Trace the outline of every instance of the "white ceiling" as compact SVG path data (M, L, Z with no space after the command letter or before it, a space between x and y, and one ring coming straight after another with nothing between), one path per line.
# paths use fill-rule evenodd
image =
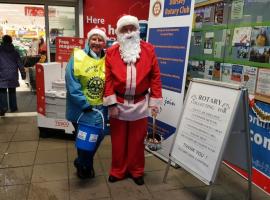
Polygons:
M40 28L44 28L45 26L45 18L43 17L31 16L25 16L24 9L25 6L43 7L44 6L36 5L12 4L4 4L0 3L0 27L4 23L9 27L21 28L23 27L28 28L32 28L35 26ZM58 23L64 19L68 19L73 18L73 20L75 16L74 12L75 12L73 7L50 6L49 8L50 10L50 7L56 8L56 16L58 17L51 17L49 18L50 24L51 26L51 23Z

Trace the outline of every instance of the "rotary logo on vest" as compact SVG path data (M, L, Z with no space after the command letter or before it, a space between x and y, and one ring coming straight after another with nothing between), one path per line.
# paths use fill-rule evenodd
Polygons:
M87 86L87 95L92 99L96 99L102 97L103 93L104 84L104 80L103 80L99 77L93 77L88 81Z

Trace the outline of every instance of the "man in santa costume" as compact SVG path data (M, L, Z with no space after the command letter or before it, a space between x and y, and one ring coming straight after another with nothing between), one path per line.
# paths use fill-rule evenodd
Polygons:
M105 86L103 102L109 108L111 135L112 149L112 159L109 182L116 182L128 176L132 178L137 185L144 185L144 180L143 178L145 161L144 156L144 142L147 132L147 119L150 109L153 115L157 115L162 99L160 73L157 59L155 54L154 47L150 44L141 40L139 36L139 25L137 17L126 15L118 19L116 31L117 39L118 43L107 50L105 64Z

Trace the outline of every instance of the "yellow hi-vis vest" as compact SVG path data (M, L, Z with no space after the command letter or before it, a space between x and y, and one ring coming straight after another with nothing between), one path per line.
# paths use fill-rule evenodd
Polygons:
M103 95L105 79L105 56L102 58L98 60L92 58L86 54L83 50L75 48L74 51L74 75L80 82L82 86L82 91L85 96L90 104L91 105L101 105L103 101Z

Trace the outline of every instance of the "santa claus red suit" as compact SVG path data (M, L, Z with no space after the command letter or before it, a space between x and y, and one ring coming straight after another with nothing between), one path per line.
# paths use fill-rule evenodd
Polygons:
M144 141L147 131L147 118L149 114L149 107L153 108L158 108L162 101L160 72L157 59L155 55L154 48L151 44L143 41L138 41L138 54L135 60L126 59L121 48L121 43L114 45L107 50L105 65L105 81L104 104L110 107L116 107L118 114L110 117L111 136L112 148L112 163L110 172L110 176L116 177L118 180L125 178L128 174L133 178L142 177L144 173ZM125 21L117 25L117 28L131 24L138 28L138 24L136 20L128 18L128 22Z

